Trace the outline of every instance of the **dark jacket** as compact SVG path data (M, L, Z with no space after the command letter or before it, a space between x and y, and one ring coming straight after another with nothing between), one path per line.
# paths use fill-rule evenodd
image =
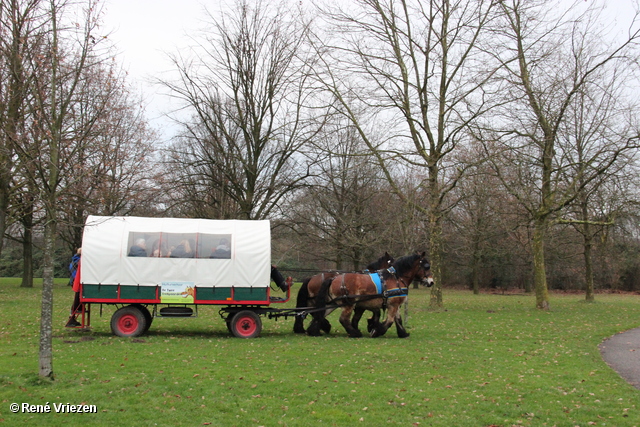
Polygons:
M131 247L128 256L131 257L146 257L148 256L146 250L139 246L136 245Z
M170 257L173 258L194 258L194 253L192 252L187 252L185 246L181 244L176 247L171 253Z

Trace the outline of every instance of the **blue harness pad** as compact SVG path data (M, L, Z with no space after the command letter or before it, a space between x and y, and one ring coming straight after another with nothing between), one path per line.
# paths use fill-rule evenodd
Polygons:
M374 284L376 285L378 295L383 293L383 289L380 276L378 273L371 273L369 274Z

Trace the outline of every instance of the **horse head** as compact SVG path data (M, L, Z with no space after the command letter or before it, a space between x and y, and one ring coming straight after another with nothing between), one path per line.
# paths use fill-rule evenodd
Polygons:
M384 269L388 269L394 262L394 258L387 253L389 252L385 252L379 259L373 262L366 267L366 269L372 272Z
M424 286L429 287L433 286L435 282L434 281L430 268L430 264L428 260L425 256L425 251L421 255L419 263L420 263L420 268L418 269L418 273L415 278L418 282Z
M385 252L383 256L378 259L378 269L385 269L391 267L395 261L393 257L388 254L388 252Z
M406 287L415 280L421 284L428 287L432 286L434 283L430 268L430 264L425 255L425 252L420 253L416 252L415 254L402 257L395 261L392 267L395 269L397 277L403 281Z

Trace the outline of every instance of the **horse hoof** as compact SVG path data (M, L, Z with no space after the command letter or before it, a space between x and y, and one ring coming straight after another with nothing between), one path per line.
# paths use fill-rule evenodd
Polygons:
M370 334L375 328L376 328L379 323L380 322L377 322L372 319L368 319L367 329Z
M321 327L322 331L323 331L328 334L331 332L331 324L325 319L322 323Z
M369 331L370 335L371 338L375 338L380 336L379 330L376 328L373 329Z
M304 325L303 318L299 317L296 317L294 323L293 332L299 334L304 334L306 331L304 327Z
M321 336L320 329L317 324L312 322L312 324L307 328L306 333L310 336Z
M371 337L373 338L382 336L386 334L387 329L384 329L380 323L378 326L379 327L374 328L370 333Z
M411 335L409 333L405 333L407 334L399 335L399 338L407 338Z

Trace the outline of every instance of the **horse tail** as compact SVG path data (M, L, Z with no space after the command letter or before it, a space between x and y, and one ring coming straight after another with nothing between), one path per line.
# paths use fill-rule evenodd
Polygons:
M309 293L308 289L308 285L311 279L311 277L306 279L302 282L302 283L301 287L297 295L296 303L296 307L300 308L301 307L305 307L308 305Z
M308 285L311 278L306 278L303 282L301 287L297 295L296 304L296 308L308 307L308 302L309 296ZM306 332L304 326L304 321L303 317L295 316L294 325L293 329L295 333L303 334Z
M335 277L331 277L323 281L318 294L316 297L316 305L315 303L316 308L322 308L326 307L328 301L329 295L329 289Z

